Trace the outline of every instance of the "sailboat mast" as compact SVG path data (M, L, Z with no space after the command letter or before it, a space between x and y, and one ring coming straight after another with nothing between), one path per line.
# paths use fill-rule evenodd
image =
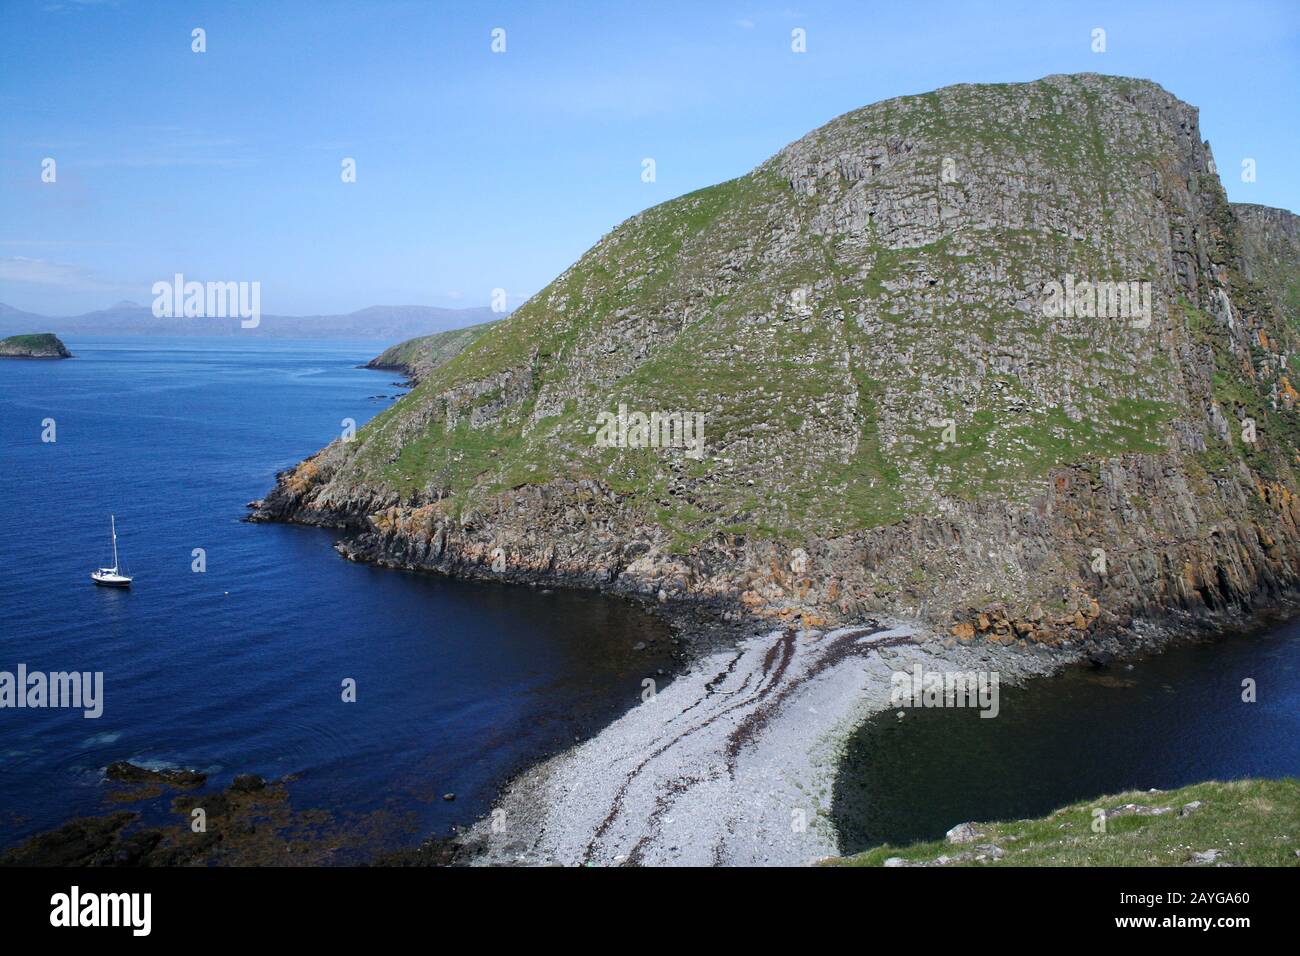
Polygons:
M111 524L114 559L113 569L115 573L118 569L119 565L116 542L115 523L115 516L111 515L110 518Z

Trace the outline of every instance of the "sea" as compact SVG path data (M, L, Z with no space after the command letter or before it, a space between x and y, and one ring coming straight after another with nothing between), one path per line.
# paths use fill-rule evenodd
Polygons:
M593 593L467 582L346 562L333 548L338 530L245 522L246 503L270 491L276 475L387 407L404 391L395 372L357 368L384 348L375 342L250 340L230 338L70 338L71 361L0 359L0 671L103 673L102 714L92 719L76 708L0 708L0 850L79 817L121 809L120 796L103 771L113 761L204 771L213 789L249 773L283 783L293 810L310 815L337 863L365 862L474 822L513 773L595 731L640 701L644 681L671 666L667 630L637 606ZM89 573L112 563L110 517L115 515L120 559L135 583L128 591L96 587Z

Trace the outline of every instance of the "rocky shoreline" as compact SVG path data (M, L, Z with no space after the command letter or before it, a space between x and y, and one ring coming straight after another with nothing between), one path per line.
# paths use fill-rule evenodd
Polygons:
M1300 613L1300 593L1288 588L1272 592L1270 599L1191 610L1171 607L1151 616L1098 622L1090 631L1047 643L1022 633L1010 642L993 626L958 634L940 632L919 619L865 618L853 625L821 628L781 627L727 598L672 602L551 568L494 568L473 562L426 563L376 550L376 537L357 532L357 520L338 515L309 523L337 526L346 532L335 548L349 560L470 578L507 580L521 585L592 588L633 599L670 624L681 643L682 674L594 737L525 771L505 785L493 812L456 838L433 838L418 849L380 862L391 865L801 865L839 852L826 812L843 742L862 721L890 706L890 674L920 664L926 669L996 672L1005 687L1084 661L1100 668L1183 641L1270 626ZM254 503L253 521L270 521L263 502Z
M992 641L969 644L925 632L908 623L882 620L830 631L777 631L739 641L731 648L702 654L685 674L592 739L525 771L505 788L492 813L455 841L454 863L465 865L803 865L840 854L830 814L833 786L845 742L865 719L893 707L891 676L920 666L923 671L997 674L1001 687L1014 686L1079 663L1102 668L1188 640L1267 626L1297 614L1294 595L1281 607L1245 622L1225 616L1137 623L1125 634L1067 648L1030 644L1008 647Z
M674 655L681 665L653 695L586 741L538 762L505 783L491 813L452 837L431 837L416 849L380 855L373 865L804 865L839 853L828 811L844 742L865 719L891 707L891 675L920 665L924 670L997 673L1001 686L1013 686L1079 662L1104 667L1181 642L1270 627L1300 615L1300 592L1288 591L1267 607L1191 612L1174 610L1050 645L1022 637L1009 646L985 633L963 640L914 620L880 617L833 629L772 628L769 621L723 602L662 602L615 590L667 622L678 639ZM197 796L206 776L187 770L151 770L121 761L104 770L114 804L170 801L172 813L184 815L200 804L217 814L213 835L196 838L185 826L140 828L140 813L123 810L76 820L11 850L0 863L11 865L192 865L196 863L331 863L342 842L337 835L322 839L326 815L290 811L283 781L269 784L250 776L236 778L228 792ZM511 578L519 584L591 588L591 581L541 573ZM394 567L413 567L392 558L377 560L345 536L335 546L345 558ZM298 855L281 859L287 845L275 831L298 830ZM470 567L438 573L500 579L491 569Z
M905 623L873 621L828 632L784 630L741 641L735 648L706 655L685 674L588 741L524 773L506 789L493 812L462 838L466 862L475 865L800 865L837 853L836 835L828 817L841 743L865 717L890 707L892 673L914 667L998 672L1009 684L1052 671L1058 660L1043 652L1015 653L996 645L944 648Z
M325 505L305 500L302 482L313 478L314 457L279 475L270 495L249 503L248 521L296 523L340 530L335 549L348 560L389 567L534 586L590 589L635 600L667 620L695 649L717 646L710 634L721 628L727 640L780 627L823 630L878 617L905 620L960 643L994 642L1006 646L1042 646L1066 652L1135 638L1144 626L1189 633L1239 627L1238 622L1287 603L1300 586L1300 501L1279 488L1275 497L1259 492L1277 512L1273 535L1259 521L1211 523L1200 535L1170 525L1167 541L1147 541L1147 549L1112 553L1125 564L1061 590L1057 602L1014 600L962 606L957 595L968 586L966 569L997 544L949 520L919 518L863 536L807 541L802 548L762 541L710 542L683 556L664 551L658 530L638 522L618 493L592 479L561 483L563 487L518 489L516 499L492 513L473 511L454 518L440 502L397 502L363 487L348 500ZM1087 567L1087 541L1070 542L1068 529L1081 524L1080 489L1096 499L1099 489L1078 469L1063 469L1053 484L1058 496L1033 509L1041 526L1022 533L1004 528L1023 554L1044 555L1058 566L1065 558L1050 555L1049 542L1080 553L1068 561ZM911 553L927 570L922 581L884 594L864 579L885 577ZM1115 461L1111 476L1153 474L1150 461ZM1162 506L1178 525L1187 525L1186 502L1172 501ZM1121 538L1125 511L1112 505L1106 521ZM1124 477L1112 477L1100 490L1113 497ZM1062 530L1055 540L1043 517ZM1096 501L1085 509L1096 516Z
M236 775L225 790L206 790L207 774L184 768L153 769L126 761L117 761L104 768L105 801L120 807L112 812L73 819L54 830L35 835L0 853L0 867L62 866L83 867L140 867L214 865L280 865L330 862L331 850L321 832L328 816L319 812L293 810L286 787L289 780L269 781L252 774Z

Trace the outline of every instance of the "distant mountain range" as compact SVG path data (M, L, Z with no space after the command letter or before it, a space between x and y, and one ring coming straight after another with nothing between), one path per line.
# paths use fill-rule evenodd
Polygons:
M58 318L23 311L0 303L0 337L13 334L52 331L63 337L82 335L150 335L171 336L238 335L280 338L355 338L395 342L495 320L503 316L486 307L454 309L420 306L375 306L345 314L301 316L263 315L257 328L241 328L239 318L155 318L150 306L124 301L105 309L74 316Z

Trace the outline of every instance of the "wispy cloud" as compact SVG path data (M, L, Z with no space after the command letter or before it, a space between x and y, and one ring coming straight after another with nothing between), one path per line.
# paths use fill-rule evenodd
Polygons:
M46 239L0 239L0 246L24 248L62 248L71 246L94 247L107 247L124 245L124 243L114 240Z
M126 288L120 284L108 281L80 266L43 259L16 256L12 257L0 257L0 282L12 282L69 289L92 290L109 290Z
M109 7L116 8L120 6L120 0L67 0L63 2L48 3L43 8L45 12L69 12L97 7Z
M172 155L155 155L145 156L104 157L77 161L77 165L86 168L120 167L131 168L207 167L236 168L248 167L256 165L256 161L246 157L216 157L191 157Z

